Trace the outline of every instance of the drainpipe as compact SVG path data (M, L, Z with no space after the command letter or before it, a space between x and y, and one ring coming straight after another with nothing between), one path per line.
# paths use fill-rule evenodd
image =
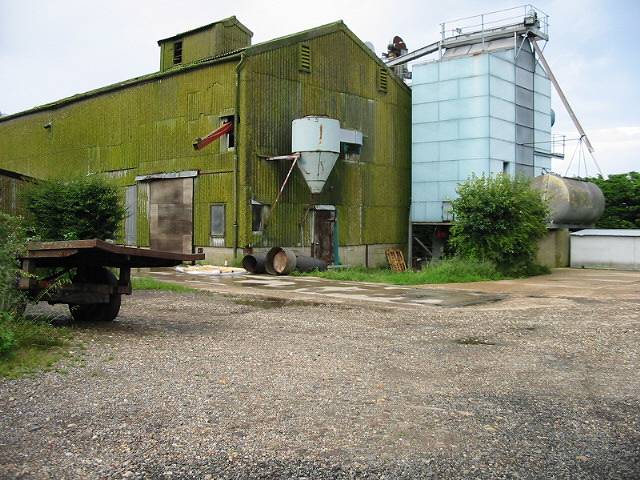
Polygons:
M240 76L245 60L245 54L243 51L240 56L240 60L236 67L235 101L234 124L235 143L234 164L233 170L234 174L233 182L234 212L234 221L233 226L234 232L233 255L236 259L239 246L239 165L240 141L240 123L239 119L240 101Z

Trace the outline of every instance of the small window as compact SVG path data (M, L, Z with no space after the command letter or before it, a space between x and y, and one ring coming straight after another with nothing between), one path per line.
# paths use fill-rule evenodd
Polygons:
M220 143L221 147L221 151L226 151L230 149L235 148L235 139L234 130L233 130L222 137ZM226 123L234 123L234 115L230 115L226 116L220 116L221 123L220 124L221 126Z
M184 43L180 40L173 43L173 63L174 65L182 63L182 43Z
M304 44L300 44L299 49L299 71L307 73L311 73L311 50L309 45Z
M210 235L213 237L224 237L225 233L225 204L215 204L211 206L210 214L211 216L211 226Z
M357 144L345 143L340 143L340 152L344 158L350 157L356 155L361 155L362 145Z
M252 201L252 231L255 233L263 232L269 211L269 205L262 204L258 202Z
M380 67L378 71L378 91L382 93L387 93L388 89L388 72L386 68L387 67Z

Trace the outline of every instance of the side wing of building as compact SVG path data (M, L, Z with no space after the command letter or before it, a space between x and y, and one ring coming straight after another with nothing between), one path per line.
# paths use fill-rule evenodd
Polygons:
M218 127L225 116L233 113L235 106L235 67L239 59L236 55L231 59L132 80L67 99L4 118L0 120L0 169L41 179L99 174L111 179L122 188L130 216L122 230L122 240L134 245L149 246L155 242L151 230L159 221L159 216L168 215L167 223L173 224L168 205L175 200L168 196L181 196L180 205L190 211L180 219L192 236L188 248L211 244L210 205L217 203L226 203L231 195L235 152L222 140L201 151L195 151L191 142ZM168 183L172 176L177 176L182 185ZM230 218L225 228L231 232L232 226Z

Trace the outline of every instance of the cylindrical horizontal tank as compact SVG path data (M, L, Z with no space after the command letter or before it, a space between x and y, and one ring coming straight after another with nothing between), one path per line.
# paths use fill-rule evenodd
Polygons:
M292 121L292 152L300 152L300 157L297 163L312 193L320 193L324 186L334 166L340 151L340 124L338 120L325 117L309 116Z
M605 204L605 198L599 187L593 183L559 176L551 174L546 174L534 178L532 182L534 187L542 192L549 205L551 221L553 225L574 226L587 226L594 225L604 212Z

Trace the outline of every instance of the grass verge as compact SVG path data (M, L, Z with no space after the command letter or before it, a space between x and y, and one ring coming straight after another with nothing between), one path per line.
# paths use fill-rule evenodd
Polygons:
M195 292L199 290L176 283L163 281L150 277L132 277L132 286L134 290L155 290L170 291L180 293Z
M458 283L500 280L510 278L500 273L492 263L486 262L481 262L451 258L428 266L417 272L412 271L394 272L389 269L367 269L363 267L348 268L321 272L317 271L298 275L307 275L336 280L347 281L354 281L395 284L400 285L434 284L449 283Z
M32 373L37 370L48 369L67 353L65 347L69 343L71 336L70 329L52 326L45 317L21 318L14 318L5 312L0 312L0 334L6 342L0 357L0 377L15 378Z

